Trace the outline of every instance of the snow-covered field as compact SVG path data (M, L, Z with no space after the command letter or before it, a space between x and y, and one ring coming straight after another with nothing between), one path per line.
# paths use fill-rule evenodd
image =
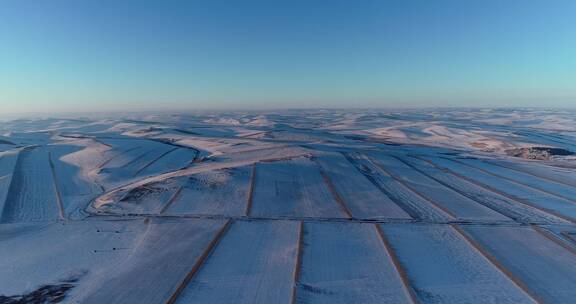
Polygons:
M56 116L0 120L0 304L17 303L536 303L574 303L576 295L576 155L576 112L565 110L521 109L415 109L411 110L300 110L259 112L170 114L122 113L106 116Z

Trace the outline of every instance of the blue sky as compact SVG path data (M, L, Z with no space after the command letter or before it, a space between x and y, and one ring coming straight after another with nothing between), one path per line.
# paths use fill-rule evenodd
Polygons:
M292 0L288 1L258 0L227 1L121 0L1 0L0 8L0 112L127 109L153 109L330 107L363 106L367 107L428 106L575 106L576 100L576 0L469 0L377 0Z

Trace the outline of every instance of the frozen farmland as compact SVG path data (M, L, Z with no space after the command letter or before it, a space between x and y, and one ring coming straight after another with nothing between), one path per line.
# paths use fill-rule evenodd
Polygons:
M44 117L0 120L0 304L25 303L179 303L576 303L576 156L576 112L544 110L426 110L387 111L365 110L304 110L230 113L150 114L121 113L106 116Z

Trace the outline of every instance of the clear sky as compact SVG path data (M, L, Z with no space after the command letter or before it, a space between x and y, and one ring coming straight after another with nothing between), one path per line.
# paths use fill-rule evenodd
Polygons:
M550 106L567 107L576 105L576 0L296 0L154 0L0 0L0 112L62 110L164 109L293 107L400 106Z

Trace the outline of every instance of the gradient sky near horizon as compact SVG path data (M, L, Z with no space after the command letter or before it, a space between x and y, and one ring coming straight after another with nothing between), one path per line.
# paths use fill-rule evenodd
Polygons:
M473 1L451 0L285 0L202 1L190 0L1 0L0 5L0 112L154 109L327 107L467 106L526 106L575 107L576 101L576 0L483 0Z

